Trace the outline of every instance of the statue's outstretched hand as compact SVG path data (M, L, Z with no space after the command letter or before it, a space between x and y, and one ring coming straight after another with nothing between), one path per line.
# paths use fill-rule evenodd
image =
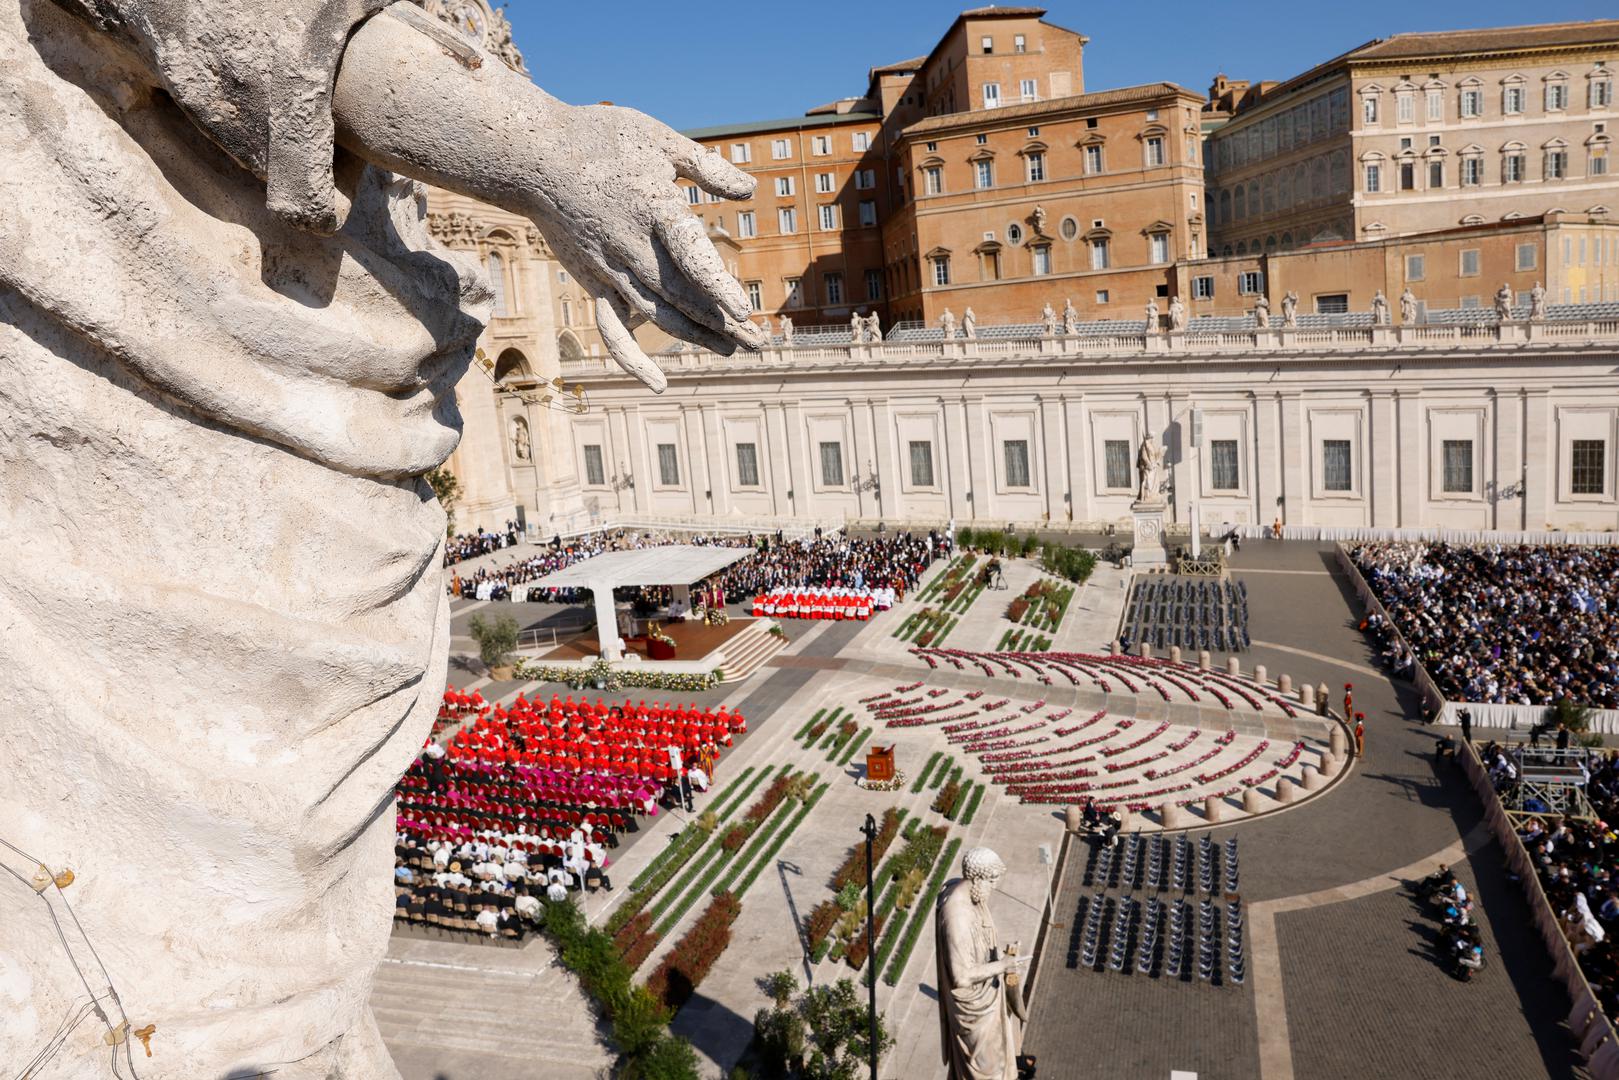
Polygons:
M591 151L549 174L533 218L566 269L595 297L598 328L610 354L619 365L658 392L667 385L663 373L641 350L630 331L648 320L673 335L727 356L739 345L756 349L764 342L762 330L747 320L751 310L746 294L728 271L673 181L679 176L716 195L739 200L752 195L756 181L713 153L640 112L611 106L588 106L568 110L567 144Z

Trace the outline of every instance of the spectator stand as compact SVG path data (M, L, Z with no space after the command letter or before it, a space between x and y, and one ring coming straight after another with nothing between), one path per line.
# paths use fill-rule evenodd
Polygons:
M1450 701L1420 661L1412 666L1413 681L1423 698L1425 708L1435 723L1457 726L1461 710L1469 712L1474 727L1529 731L1542 724L1549 706ZM1336 558L1368 614L1376 616L1402 650L1414 657L1420 656L1399 628L1398 624L1367 581L1343 542L1335 543ZM1597 546L1573 539L1569 534L1468 534L1449 534L1442 542L1460 545L1473 543L1534 544L1551 543L1582 546ZM1606 734L1619 733L1619 710L1594 708L1589 711L1589 730ZM1591 534L1603 538L1601 544L1614 544L1619 538L1609 534ZM1440 537L1412 537L1430 542L1441 542ZM1553 539L1529 539L1525 537L1549 537Z
M1588 1075L1594 1080L1619 1080L1619 1038L1611 1019L1605 1014L1563 930L1528 851L1519 836L1517 822L1530 816L1508 810L1498 795L1474 745L1463 741L1457 751L1458 762L1485 807L1485 820L1506 855L1507 865L1524 889L1533 919L1552 958L1555 978L1564 985L1572 1006L1567 1016L1568 1029L1587 1064Z

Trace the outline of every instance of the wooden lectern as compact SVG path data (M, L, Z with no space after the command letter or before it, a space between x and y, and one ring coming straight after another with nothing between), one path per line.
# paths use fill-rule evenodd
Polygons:
M895 748L892 744L888 746L873 746L868 749L866 765L866 780L880 782L891 781L895 776L894 753Z

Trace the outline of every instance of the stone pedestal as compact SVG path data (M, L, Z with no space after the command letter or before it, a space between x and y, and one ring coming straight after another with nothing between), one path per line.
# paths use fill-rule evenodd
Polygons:
M1181 808L1175 801L1167 801L1161 804L1160 814L1162 828L1166 830L1181 828L1185 825L1184 816Z
M1083 816L1081 808L1076 805L1069 805L1065 810L1065 824L1068 831L1073 832L1078 832L1083 824Z
M1182 659L1182 651L1180 646L1177 645L1170 648L1170 660L1175 663L1181 663Z
M1254 681L1258 684L1262 686L1267 684L1268 671L1265 665L1256 665L1253 676Z
M1284 673L1278 677L1277 684L1277 689L1280 694L1284 696L1290 695L1293 691L1293 686L1291 677L1288 673Z
M1330 752L1325 752L1321 754L1319 770L1323 777L1331 777L1337 773L1340 765L1340 757Z
M1150 644L1146 642L1141 642L1138 646L1138 656L1142 658L1151 658L1152 654L1152 650Z
M1240 676L1241 672L1240 664L1240 660L1237 656L1232 656L1227 659L1226 670L1228 675L1234 678Z
M1290 778L1282 777L1277 780L1275 791L1275 799L1280 804L1289 804L1294 801L1295 787L1294 783Z
M1204 815L1206 821L1212 823L1218 822L1223 818L1224 804L1224 799L1218 796L1206 796L1204 803Z
M1261 813L1264 808L1264 798L1257 787L1249 787L1243 792L1242 803L1244 811L1251 815Z
M1300 704L1313 709L1315 698L1315 692L1314 688L1311 684L1305 683L1300 686L1298 690L1298 700Z
M1324 778L1319 770L1314 766L1305 765L1301 771L1302 785L1306 791L1317 791L1324 785Z
M1142 502L1138 501L1132 504L1134 534L1132 564L1135 568L1167 566L1168 554L1164 544L1165 520L1167 504L1161 501Z
M1207 672L1211 670L1212 664L1211 653L1207 650L1200 650L1198 654L1198 668L1202 671Z
M1331 728L1329 734L1329 751L1335 757L1341 758L1344 754L1346 749L1346 736L1341 726L1334 724Z

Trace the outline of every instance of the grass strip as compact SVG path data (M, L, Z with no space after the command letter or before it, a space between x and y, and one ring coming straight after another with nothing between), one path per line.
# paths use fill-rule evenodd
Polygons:
M653 859L636 877L630 884L630 892L638 890L658 872L683 847L688 845L694 838L697 832L688 824L662 852ZM716 804L730 796L754 771L754 766L748 766L719 793L715 797Z
M712 808L721 821L725 820L747 801L759 784L766 779L775 768L774 764L764 767L758 774L738 796L722 809L718 801Z
M929 774L939 760L943 756L942 752L934 751L928 759L923 769L911 786L911 793L920 793Z
M872 729L868 727L862 729L850 742L840 755L837 763L841 766L847 765L860 748L868 739L872 733Z
M951 768L955 764L952 756L947 758L934 775L928 786L930 790L935 790L942 786ZM960 772L960 767L956 765L955 770L957 777Z
M795 800L787 798L772 817L755 832L750 842L741 852L741 857L732 860L729 871L719 884L709 890L711 894L728 891L739 875L785 820L792 816Z
M781 831L762 856L741 879L734 894L740 899L752 885L765 866L774 861L783 845L832 785L823 782L799 809L797 814L785 830Z
M922 913L933 910L947 874L962 843L959 837L950 841L942 858L938 861L925 893L917 902L917 910ZM930 921L925 918L920 917L909 920L901 946L893 957L884 977L885 983L890 986L896 985L923 929Z
M818 709L814 714L794 736L795 741L802 741L807 735L809 731L821 718L825 712L825 707Z
M961 825L966 826L972 823L987 786L981 783L976 786L961 818Z
M663 893L656 903L651 906L654 918L661 918L672 903L687 890L695 879L722 849L719 838L723 835L723 830L717 828L704 851L679 879L673 888ZM742 798L733 804L726 812L727 817L750 796L753 790L774 766L764 769L743 794ZM669 930L661 924L657 932L660 937L666 935ZM728 859L722 858L718 865L723 865ZM687 908L694 896L687 898Z

